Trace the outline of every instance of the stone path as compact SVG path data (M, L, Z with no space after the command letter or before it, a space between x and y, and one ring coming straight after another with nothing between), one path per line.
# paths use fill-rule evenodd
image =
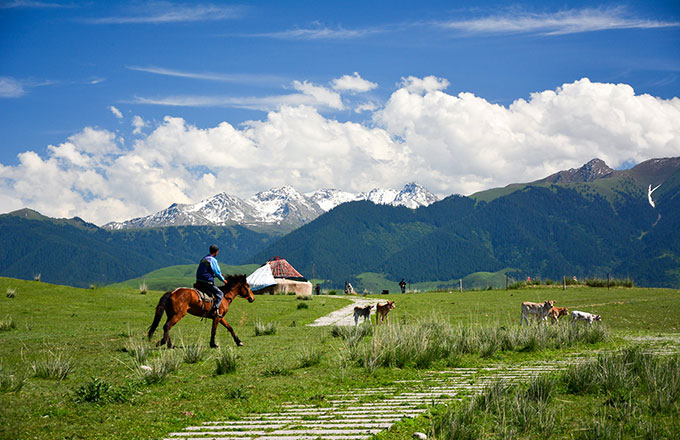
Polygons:
M351 300L352 303L327 315L319 318L308 325L314 327L318 326L341 325L355 325L353 314L354 314L354 307L364 307L368 305L375 305L380 302L385 302L377 299L355 296L343 296L343 298ZM371 318L374 322L375 306L371 311ZM363 319L360 319L359 323L363 323Z
M418 416L428 411L429 406L459 399L463 396L478 393L490 382L502 379L512 382L525 380L536 375L566 367L569 362L553 363L542 362L522 365L481 368L458 368L445 371L426 372L423 379L397 381L392 385L379 388L367 388L329 396L323 405L302 404L291 402L272 412L249 415L240 420L207 422L201 425L187 427L183 431L170 433L165 440L178 439L209 440L342 440L367 439L405 418Z

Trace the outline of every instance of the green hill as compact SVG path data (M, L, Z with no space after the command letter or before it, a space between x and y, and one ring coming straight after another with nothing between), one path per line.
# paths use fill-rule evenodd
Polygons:
M177 287L192 286L195 280L197 264L190 264L188 265L179 265L167 267L150 272L142 276L108 286L112 288L119 288L117 287L138 289L144 283L148 290L166 291L171 290ZM225 276L229 274L244 274L248 275L260 266L256 264L251 264L235 266L220 263L220 269Z

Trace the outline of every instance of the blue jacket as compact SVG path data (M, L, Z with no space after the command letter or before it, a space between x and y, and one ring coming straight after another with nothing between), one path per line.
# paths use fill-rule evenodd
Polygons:
M204 282L214 284L214 278L216 277L225 282L226 282L221 272L218 262L216 258L209 254L202 259L199 263L196 274L196 280L200 282Z

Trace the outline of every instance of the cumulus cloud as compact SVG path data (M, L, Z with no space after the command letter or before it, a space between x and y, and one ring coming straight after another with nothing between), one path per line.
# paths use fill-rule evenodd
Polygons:
M344 75L331 81L331 85L333 89L342 92L356 92L360 93L367 92L376 88L377 88L378 84L371 82L360 77L357 71L352 75Z
M409 87L414 81L406 82L403 88L395 92L382 110L375 114L375 120L393 136L397 136L415 152L414 158L419 161L419 173L427 177L423 181L439 192L459 192L465 194L514 182L534 180L563 169L579 166L597 156L614 168L628 161L636 163L654 157L677 156L680 151L680 99L665 100L646 95L636 95L630 85L595 83L585 78L556 89L532 94L529 100L519 99L506 108L469 93L463 93L453 96L436 89L422 94L422 88Z
M444 92L449 81L434 77L418 78L408 77L398 87L383 106L374 111L370 123L358 123L327 118L314 107L306 104L280 105L261 120L251 121L236 127L224 121L215 127L199 128L178 117L167 117L141 134L132 145L124 146L113 132L88 127L58 145L48 147L44 156L32 151L20 154L17 166L0 165L0 203L11 210L27 205L50 216L67 217L77 215L98 224L154 213L172 204L197 201L223 191L243 197L287 183L304 192L326 187L363 192L374 187L396 187L415 180L443 196L453 193L469 194L479 190L542 178L560 170L579 166L597 156L612 166L659 157L677 156L680 151L680 98L664 99L638 94L627 84L594 83L585 78L555 89L537 92L506 107L465 92L455 95ZM342 101L313 84L298 81L293 87L337 107Z
M114 115L115 116L119 119L123 118L123 116L119 109L118 109L114 106L110 106L109 109Z
M445 79L432 76L421 78L410 76L402 79L400 86L408 91L408 92L420 94L430 92L446 89L449 85L449 81Z
M143 128L147 125L145 121L140 116L136 115L135 115L132 121L132 126L134 127L133 132L133 134L139 134L141 133Z

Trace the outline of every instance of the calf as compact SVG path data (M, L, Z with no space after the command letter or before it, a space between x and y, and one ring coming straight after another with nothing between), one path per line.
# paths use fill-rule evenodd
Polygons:
M560 316L567 316L569 315L569 311L567 307L553 307L549 310L548 314L553 324L558 322Z
M539 321L546 321L549 310L554 306L554 300L549 300L542 303L523 302L521 306L521 326L526 320L527 325L530 325L529 319L529 315L535 315Z
M358 325L358 321L360 317L363 317L364 321L364 322L369 321L369 325L371 323L370 318L370 313L373 306L369 305L364 307L360 307L358 306L354 307L354 315L355 325Z
M571 311L571 322L573 323L578 320L586 322L590 325L595 321L601 321L602 319L600 315L593 314L585 312L579 311Z
M383 322L388 323L388 316L389 311L395 307L394 301L389 301L385 304L376 304L376 324Z

